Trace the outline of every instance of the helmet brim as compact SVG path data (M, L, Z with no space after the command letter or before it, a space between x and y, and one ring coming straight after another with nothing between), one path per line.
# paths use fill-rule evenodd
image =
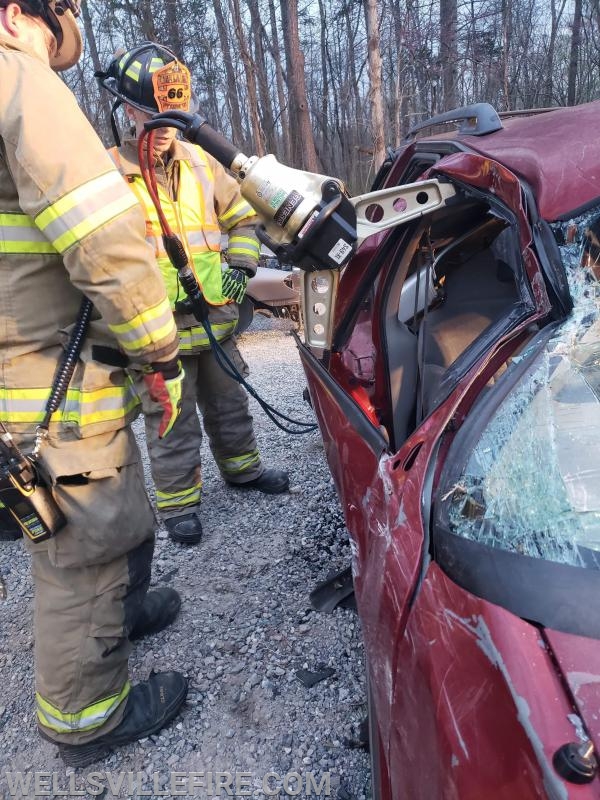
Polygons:
M50 65L53 70L58 71L63 71L75 65L79 60L82 53L82 38L80 29L76 20L71 11L66 11L61 15L56 17L62 31L62 41L60 47L50 60Z

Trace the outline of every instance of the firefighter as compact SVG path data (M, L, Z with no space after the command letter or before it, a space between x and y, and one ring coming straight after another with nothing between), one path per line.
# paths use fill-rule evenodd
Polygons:
M168 441L163 442L157 435L158 415L145 413L146 431L158 508L172 540L186 545L199 542L203 530L198 513L202 486L200 454L202 431L196 408L201 412L213 456L226 483L275 495L287 491L290 482L286 471L264 468L258 451L245 390L219 367L205 330L189 311L174 310L180 338L180 354L185 373L181 414ZM153 155L162 208L173 231L180 237L210 310L209 319L213 334L244 376L249 372L233 336L249 277L256 273L259 245L253 230L257 219L251 206L242 198L236 181L226 173L222 166L202 149L176 139L173 127L156 130ZM191 93L189 71L167 48L147 42L115 57L106 72L96 74L102 85L117 98L113 111L122 102L133 126L133 135L110 153L144 209L148 242L152 245L166 285L171 307L185 298L177 273L165 253L157 211L142 176L138 159L137 142L147 120L159 110L189 110ZM222 271L221 234L228 233L228 268Z
M159 730L176 715L186 698L187 679L178 672L151 673L148 680L131 686L128 677L129 641L162 629L176 616L181 600L172 588L147 593L154 538L152 509L146 496L139 452L129 425L140 405L126 371L96 358L95 353L120 351L143 370L150 392L162 409L159 434L166 436L176 417L182 383L176 328L161 278L144 237L144 220L138 205L63 81L54 73L76 64L83 44L76 20L80 0L0 0L0 360L0 419L24 454L30 454L61 353L84 297L96 308L76 368L61 405L51 418L47 440L43 442L38 456L55 504L63 513L67 523L46 541L27 541L35 587L35 656L37 721L41 736L57 744L65 764L80 767L102 757L115 746L140 739Z

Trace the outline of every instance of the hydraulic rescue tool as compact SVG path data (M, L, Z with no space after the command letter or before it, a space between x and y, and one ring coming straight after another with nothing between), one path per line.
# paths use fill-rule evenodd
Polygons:
M199 115L181 111L168 111L154 116L145 126L148 131L163 127L176 127L188 141L199 145L233 173L239 182L242 195L254 208L261 221L257 228L257 237L282 260L300 267L302 271L302 302L306 342L324 356L330 348L334 306L340 271L348 262L358 245L367 237L433 212L455 195L455 190L450 184L431 179L389 188L353 197L348 196L343 183L339 179L294 169L279 163L273 155L248 157L214 129Z

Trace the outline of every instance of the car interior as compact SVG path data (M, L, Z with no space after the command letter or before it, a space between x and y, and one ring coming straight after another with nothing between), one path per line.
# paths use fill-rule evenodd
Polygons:
M451 373L458 378L480 355L477 345L488 338L489 333L500 335L513 311L529 303L520 274L522 269L519 246L509 215L503 216L484 202L474 200L447 207L424 219L414 232L407 247L405 239L400 250L399 262L389 284L383 324L389 369L389 388L393 409L393 433L396 446L400 446L415 428L452 389Z

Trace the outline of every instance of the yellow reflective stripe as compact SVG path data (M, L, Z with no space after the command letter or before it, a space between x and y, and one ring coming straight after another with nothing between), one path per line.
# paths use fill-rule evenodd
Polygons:
M35 224L32 218L25 214L19 213L6 212L0 214L0 253L9 254L57 254L56 248L48 240Z
M114 333L123 348L130 354L135 354L152 344L159 343L166 339L174 338L176 330L168 299L164 298L159 304L146 310L127 322L109 325L110 330Z
M219 221L227 230L237 224L243 219L249 217L253 217L257 214L252 207L244 200L242 200L230 208L223 214L219 217Z
M140 61L133 61L128 67L125 73L130 78L137 82L139 79L140 72L142 65ZM122 68L126 60L127 56L124 56L120 63L120 67Z
M61 254L136 205L135 197L116 169L112 170L85 183L65 195L36 216L35 223Z
M62 712L56 707L36 692L37 716L40 723L46 727L60 733L81 732L94 729L103 725L125 699L129 693L131 685L128 680L120 692L90 705L75 713L68 713Z
M208 337L204 328L198 327L194 327L179 331L180 344L179 347L180 351L188 351L200 346L207 346L209 343ZM237 324L237 320L233 320L225 323L211 324L211 328L218 342L233 333Z
M142 64L140 61L133 61L128 67L125 74L138 83ZM164 65L163 60L157 57L153 57L148 68L148 72L152 73L156 71ZM121 69L126 59L125 55L121 60L120 65Z
M258 240L252 237L238 236L233 235L229 237L228 248L228 253L231 255L244 255L258 259L259 255L259 245Z
M185 490L171 493L156 490L156 498L157 506L160 510L171 507L182 507L196 505L201 501L201 490L202 484L201 482Z
M235 457L231 457L223 459L219 459L219 464L222 471L231 474L238 474L247 470L252 466L259 462L260 457L257 449L248 453Z
M93 424L123 419L129 415L139 405L140 401L131 382L119 387L107 387L91 391L87 391L77 388L69 388L61 405L52 416L52 422L68 422L75 423L82 427ZM45 405L49 395L49 389L9 389L1 388L0 393L0 417L4 422L23 423L38 423L43 420L45 413Z

